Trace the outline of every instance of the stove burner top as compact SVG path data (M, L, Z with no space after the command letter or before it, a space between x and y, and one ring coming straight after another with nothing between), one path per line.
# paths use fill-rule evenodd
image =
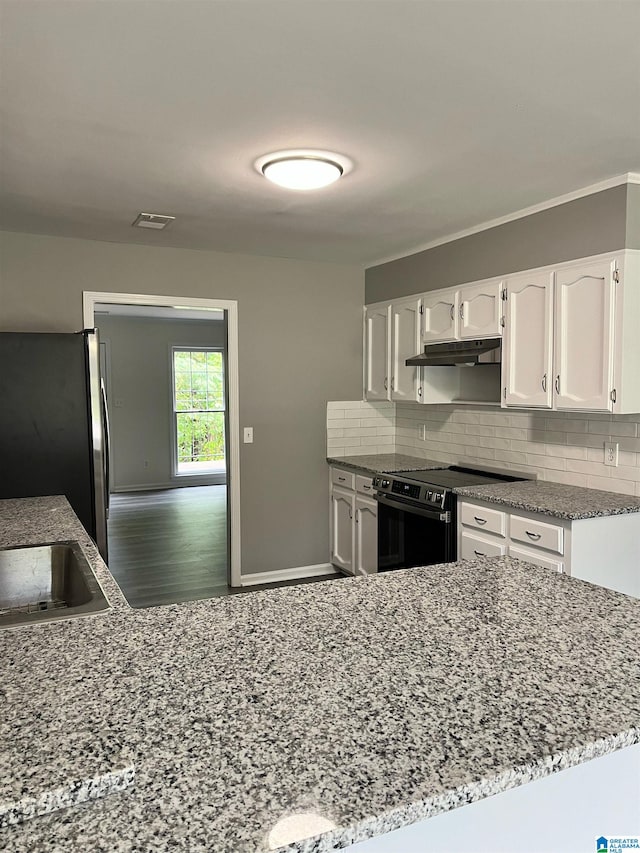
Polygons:
M457 487L481 485L523 480L523 476L511 475L506 472L495 473L455 466L451 466L447 468L393 473L376 476L374 480L374 487L379 493L399 497L406 503L412 503L416 505L428 505L447 511L455 505L455 496L451 490Z

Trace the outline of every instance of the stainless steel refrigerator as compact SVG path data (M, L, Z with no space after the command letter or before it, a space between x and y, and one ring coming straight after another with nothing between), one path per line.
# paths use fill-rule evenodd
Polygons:
M82 523L96 543L103 558L107 559L107 519L109 492L108 429L103 385L101 381L98 337L96 329L75 333L0 333L0 499L64 494Z

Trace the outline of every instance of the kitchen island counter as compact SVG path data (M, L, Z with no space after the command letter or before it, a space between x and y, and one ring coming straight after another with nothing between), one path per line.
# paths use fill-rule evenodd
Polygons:
M275 849L321 853L404 826L640 741L640 603L630 598L506 558L481 560L282 588L148 610L129 610L93 549L91 558L113 606L109 613L1 632L2 743L27 732L34 740L72 738L75 729L110 734L135 758L135 786L106 799L2 829L1 843L5 851L99 852L184 850L193 853L263 853ZM3 546L35 541L38 514L56 518L36 540L79 538L83 532L62 498L0 502L0 526ZM276 833L284 818L313 814L320 836L303 840L310 823L288 844ZM600 702L605 686L615 690L615 702Z

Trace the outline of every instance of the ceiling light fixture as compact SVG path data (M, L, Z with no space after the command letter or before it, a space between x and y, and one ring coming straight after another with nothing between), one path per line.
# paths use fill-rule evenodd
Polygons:
M333 183L351 170L352 164L349 158L326 151L304 149L275 152L261 157L255 163L255 169L270 181L284 188L296 190L310 190L322 188Z

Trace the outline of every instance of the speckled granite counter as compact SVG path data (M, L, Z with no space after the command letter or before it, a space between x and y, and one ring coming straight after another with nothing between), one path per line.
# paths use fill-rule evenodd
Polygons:
M447 467L448 463L414 457L403 454L389 453L391 454L376 454L339 457L327 457L327 463L364 472L383 473L436 469Z
M107 853L185 851L192 853L267 853L271 829L287 816L313 812L334 828L313 839L287 844L279 850L323 853L464 804L640 741L640 602L564 576L501 558L290 587L177 606L131 611L114 597L112 612L91 617L1 633L0 744L8 743L15 732L30 732L34 739L70 738L76 728L113 736L135 757L136 786L104 799L3 830L0 844L7 853L39 851ZM49 510L47 531L71 538L62 513L49 503L0 502L0 527L5 544L20 544L19 526L6 527L7 514L37 530L36 511ZM604 690L615 691L615 702L598 701ZM46 678L33 678L45 660Z
M574 520L640 512L640 499L617 493L573 486L544 481L526 481L473 487L461 487L454 490L459 496L477 499L521 510L536 512L563 519Z

